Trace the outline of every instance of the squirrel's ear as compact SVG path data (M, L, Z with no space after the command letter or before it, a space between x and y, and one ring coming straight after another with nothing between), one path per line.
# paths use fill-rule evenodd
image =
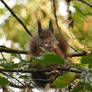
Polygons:
M53 33L54 32L52 20L50 18L49 25L49 30Z
M37 20L38 28L38 33L40 36L40 34L42 30L40 20Z

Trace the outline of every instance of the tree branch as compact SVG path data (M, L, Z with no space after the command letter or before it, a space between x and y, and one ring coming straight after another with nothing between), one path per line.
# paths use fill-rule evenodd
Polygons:
M4 76L13 78L14 79L17 81L19 82L17 83L19 83L23 86L25 85L16 78L8 74L3 72L3 71L0 70L0 74L1 72Z
M92 8L92 5L91 5L87 2L83 0L77 0L87 5L91 8Z
M22 89L28 86L26 85L21 82L16 78L3 72L1 70L0 73L4 74L3 75L7 77L7 76L11 77L16 80L19 81L17 82L21 84L22 85L17 85L9 81L9 84L10 86ZM30 86L28 87L33 88L33 86Z
M29 31L25 25L22 21L22 20L19 19L19 18L12 10L4 1L5 0L0 0L10 12L16 19L23 27L28 34L32 37L32 35Z
M5 47L6 46L0 46L0 52L10 53L21 54L28 54L28 51L18 50L13 49Z
M69 57L72 57L70 58L75 57L86 56L87 56L87 52L75 52L77 53L69 54Z
M7 77L7 74L3 72L10 72L8 73L13 72L11 73L18 72L16 73L20 72L23 73L27 73L40 72L38 73L45 72L51 72L53 70L39 70L35 71L31 70L12 70L0 69L0 73L1 73ZM16 88L14 87L22 89L27 87L27 85L23 84L19 85L17 85L14 83L9 82L9 84L10 86ZM60 68L56 70L58 70L67 71L77 73L81 73L81 71L79 70L70 69L66 68ZM50 81L47 79L43 80L45 79L39 79L37 80L46 81ZM32 89L33 88L35 87L31 86L28 86L28 87ZM21 82L17 80L20 84ZM12 77L9 75L8 75L8 76ZM12 78L14 78L13 76ZM33 80L33 79L32 78L32 80Z
M22 89L28 87L26 85L22 86L23 85L17 85L13 83L9 83L10 86L16 88L14 87ZM30 86L31 89L35 87L31 86Z
M29 73L40 72L38 73L43 72L51 72L52 70L53 69L40 70L27 70L15 69L17 70L4 69L0 68L0 73L1 71L4 72L11 72L15 73L13 72L19 73L17 72L24 73ZM81 71L80 70L76 70L67 68L61 68L63 67L59 68L56 70L69 71L70 72L81 73Z
M17 50L5 47L6 46L0 46L0 52L3 53L1 52L9 53L22 54L28 54L29 52L30 51ZM75 53L69 54L69 58L70 56L71 58L74 57L86 56L88 54L85 52L77 52Z

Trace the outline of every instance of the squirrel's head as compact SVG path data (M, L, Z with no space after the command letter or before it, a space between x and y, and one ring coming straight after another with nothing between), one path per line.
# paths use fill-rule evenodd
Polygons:
M52 20L49 21L49 28L47 29L42 29L41 25L40 20L37 21L38 25L38 32L39 38L44 39L48 39L50 36L51 38L51 36L54 32Z
M39 48L41 47L48 51L53 52L53 51L59 55L60 56L65 58L67 55L68 44L64 37L63 36L59 34L55 34L54 31L53 24L51 20L49 22L49 27L46 29L42 29L41 25L40 20L37 21L38 27L38 36L34 37L31 41L30 46L30 53L36 56L42 55L44 52Z
M51 44L56 44L57 46L58 42L55 37L54 32L52 20L49 21L49 28L47 29L42 29L40 21L39 20L37 21L38 25L38 30L39 42L39 46L44 48L45 49L49 51L53 51L53 45Z

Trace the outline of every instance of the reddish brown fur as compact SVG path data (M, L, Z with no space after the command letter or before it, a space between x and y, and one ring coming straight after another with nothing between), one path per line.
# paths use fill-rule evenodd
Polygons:
M52 47L52 51L53 51L60 56L64 58L67 58L68 54L67 49L68 51L68 44L66 40L62 34L54 34L51 30L55 31L52 29L54 28L50 29L50 28L46 30L44 30L40 28L39 28L39 24L38 27L38 31L41 30L43 30L39 32L41 33L37 35L39 36L33 37L33 38L30 43L30 54L34 56L38 56L41 55L42 51L41 52L40 47L42 47L49 51L50 51L50 50ZM49 48L50 46L50 48L46 49L45 47L46 46L41 43L45 42L45 44L47 40L48 42L47 43ZM54 26L50 25L48 26L52 26L52 27ZM54 45L57 47L52 46ZM41 24L40 26L41 27Z
M63 36L63 35L58 34L54 34L54 31L53 26L51 21L50 20L49 27L49 28L45 30L44 31L41 27L40 21L38 21L38 36L33 37L33 38L30 43L30 52L31 56L39 56L43 54L44 52L39 48L41 47L51 52L53 51L58 55L66 59L68 55L67 51L68 49L68 44L66 40ZM50 77L48 76L47 76L45 72L34 72L33 74L32 72L32 77L37 85L38 87L42 87L42 88L46 86L47 83L50 83L50 81L44 81L42 80L46 80ZM38 79L40 80L37 80Z

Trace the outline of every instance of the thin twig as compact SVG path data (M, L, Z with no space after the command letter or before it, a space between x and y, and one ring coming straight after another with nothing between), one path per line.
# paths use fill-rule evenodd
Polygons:
M16 88L14 87L22 89L26 87L24 84L24 86L20 85L16 85L16 84L10 82L9 84L10 86ZM33 86L30 86L30 88L33 88Z
M92 8L92 5L91 5L87 2L83 0L77 0L87 5L91 8Z
M4 60L7 61L7 60L4 56L2 52L1 53L1 54Z
M56 12L56 7L55 0L52 0L54 12L55 21L58 29L59 33L63 39L63 41L67 43L68 44L66 39L64 38L62 33L61 32L58 22L58 20Z
M17 83L19 83L23 86L25 85L16 78L8 74L3 72L3 71L0 70L0 74L1 72L4 76L13 78L14 79L17 81L19 82Z
M16 78L5 73L1 71L0 72L7 77L8 76L13 78L17 80L19 84L20 82L21 84L22 85L17 85L9 81L9 85L15 88L16 87L17 88L21 88L22 89L26 87L28 87L22 83L17 79ZM33 88L33 86L30 86L30 88Z
M75 52L77 53L69 54L69 57L72 57L70 58L75 57L86 56L87 56L88 53L86 52Z
M32 35L27 28L23 22L12 10L4 1L5 0L1 0L1 1L10 12L16 19L17 21L18 19L18 21L23 27L28 34L32 37Z
M57 14L56 13L56 9L55 0L52 0L54 12L54 15L57 27L59 32L61 33L60 30L58 23Z
M52 71L52 69L40 70L35 71L33 70L27 70L15 69L17 70L4 69L0 68L0 73L1 71L4 72L14 72L19 73L17 72L24 73L29 73L40 72L38 73L44 72L48 72ZM62 68L58 68L57 70L67 71L71 72L80 73L82 72L79 70L77 70L65 68L60 67Z

